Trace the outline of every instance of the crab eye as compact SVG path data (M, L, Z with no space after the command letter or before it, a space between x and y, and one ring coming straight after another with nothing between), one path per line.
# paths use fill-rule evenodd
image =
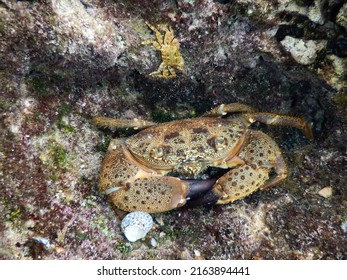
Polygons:
M161 159L163 157L164 153L164 149L161 147L156 147L152 149L150 153L150 156L155 159Z
M219 136L215 138L215 144L216 150L220 150L225 148L227 144L227 140L226 138L222 136Z

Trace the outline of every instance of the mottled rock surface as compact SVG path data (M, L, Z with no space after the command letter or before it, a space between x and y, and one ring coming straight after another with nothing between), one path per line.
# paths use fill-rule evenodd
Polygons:
M194 258L217 259L347 259L347 184L346 175L347 39L344 1L288 1L239 0L231 1L198 0L194 1L145 1L77 0L10 1L2 0L0 7L0 259L167 259ZM266 111L302 116L312 124L315 137L311 142L295 129L255 125L255 129L262 129L278 142L288 162L290 175L284 183L228 205L191 208L186 206L173 211L154 215L155 226L145 239L132 243L127 242L120 230L120 217L98 190L98 170L111 137L128 136L131 131L100 130L89 122L95 115L163 121L200 115L215 105L228 102L242 102ZM147 76L157 69L161 61L160 54L151 46L140 45L142 41L154 38L146 23L170 25L181 44L180 49L185 62L185 71L176 78L168 80ZM325 198L317 193L328 186L332 194Z

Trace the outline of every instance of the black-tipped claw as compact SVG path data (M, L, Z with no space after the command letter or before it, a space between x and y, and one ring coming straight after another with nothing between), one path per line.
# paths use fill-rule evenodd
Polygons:
M211 204L215 204L218 200L219 198L212 190L212 186L215 184L216 180L185 180L189 185L189 191L187 197L187 205L192 206L199 206Z
M203 195L212 188L216 181L214 180L183 180L189 184L189 191L186 197L188 200L193 199L199 197Z
M216 195L213 191L214 190L210 190L206 192L206 193L199 197L192 199L188 200L187 203L188 206L192 206L193 207L207 205L212 204L216 204L216 203L220 198L220 197Z

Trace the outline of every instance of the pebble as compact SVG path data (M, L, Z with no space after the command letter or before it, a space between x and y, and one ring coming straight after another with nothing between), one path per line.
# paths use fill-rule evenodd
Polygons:
M292 36L287 36L280 42L283 46L291 55L297 62L304 65L308 65L313 63L317 56L317 53L325 47L327 43L327 41L323 40L306 40L290 37Z
M325 198L328 198L332 196L332 187L328 186L326 187L325 187L318 192L319 195Z

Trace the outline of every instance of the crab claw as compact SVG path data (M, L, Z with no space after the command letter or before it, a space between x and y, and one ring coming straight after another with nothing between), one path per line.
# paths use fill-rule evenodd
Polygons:
M195 197L189 200L187 200L187 206L191 206L194 207L212 204L217 204L217 203L220 198L220 196L215 193L212 189L210 189L198 197Z
M210 204L215 204L220 198L220 196L219 196L212 191L212 187L216 184L216 180L185 180L186 183L188 183L189 189L188 193L186 198L188 207L189 206L198 206Z
M211 189L213 185L215 185L216 180L182 180L185 181L187 184L188 182L188 189L189 189L186 197L187 201L193 199L195 199L202 196L203 195Z

